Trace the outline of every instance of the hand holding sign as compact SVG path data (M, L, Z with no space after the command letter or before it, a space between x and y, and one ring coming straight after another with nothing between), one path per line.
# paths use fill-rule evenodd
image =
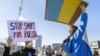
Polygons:
M10 47L12 43L13 39L12 40L10 35L7 40L8 47Z

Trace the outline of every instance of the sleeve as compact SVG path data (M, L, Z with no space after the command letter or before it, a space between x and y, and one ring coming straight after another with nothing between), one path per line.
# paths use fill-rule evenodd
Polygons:
M70 40L66 42L61 45L61 47L65 52L70 53L71 48L71 44Z
M34 49L32 50L33 56L36 56L36 49Z
M34 56L37 56L36 51L36 49L34 49Z
M81 20L80 21L80 25L78 26L78 30L74 33L73 38L76 39L82 39L84 33L87 25L88 16L87 13L83 12L85 13L82 13Z
M82 37L84 33L85 29L87 25L87 13L82 13L81 19L80 22L81 23L78 28L78 30L73 34L74 35L70 37L73 39L82 39ZM72 41L70 40L66 41L64 41L66 42L61 45L63 46L61 46L64 51L70 53L71 49Z
M3 55L4 56L12 56L8 53L10 53L10 47L5 46L4 48L5 48Z
M19 52L21 51L17 51L13 53L12 52L12 56L23 56L23 53Z
M3 56L19 56L21 54L19 53L21 52L17 51L11 54L9 54L10 52L10 47L5 46L5 50L4 51Z

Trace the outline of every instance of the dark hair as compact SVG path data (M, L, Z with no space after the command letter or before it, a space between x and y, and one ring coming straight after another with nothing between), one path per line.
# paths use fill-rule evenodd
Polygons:
M73 32L68 36L71 36L75 33L78 28L77 26L73 25L70 26L73 28Z
M78 28L78 27L74 25L71 26L74 28L74 33Z
M32 41L26 41L25 44L26 45L30 42Z
M69 40L70 40L70 37L75 33L78 28L77 26L73 25L70 27L74 28L73 33L71 35L67 36L67 38L62 42L64 43Z
M93 56L94 56L98 55L99 56L99 52L98 54L98 51L94 51L94 52Z
M51 45L48 45L48 47L51 47Z

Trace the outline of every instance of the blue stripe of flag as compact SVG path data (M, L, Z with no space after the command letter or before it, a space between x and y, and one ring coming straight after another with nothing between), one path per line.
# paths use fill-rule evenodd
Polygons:
M49 20L57 21L61 8L64 1L65 0L48 0L47 3L46 15L46 19Z

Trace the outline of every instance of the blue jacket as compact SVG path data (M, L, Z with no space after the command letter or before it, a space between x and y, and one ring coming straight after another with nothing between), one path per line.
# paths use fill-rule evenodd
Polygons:
M78 30L69 38L71 39L67 41L62 45L62 49L66 52L70 54L67 56L92 56L92 53L90 48L86 42L82 39L84 33L87 25L87 19L88 21L87 14L88 13L82 13L81 19L80 22L81 23L78 27Z

